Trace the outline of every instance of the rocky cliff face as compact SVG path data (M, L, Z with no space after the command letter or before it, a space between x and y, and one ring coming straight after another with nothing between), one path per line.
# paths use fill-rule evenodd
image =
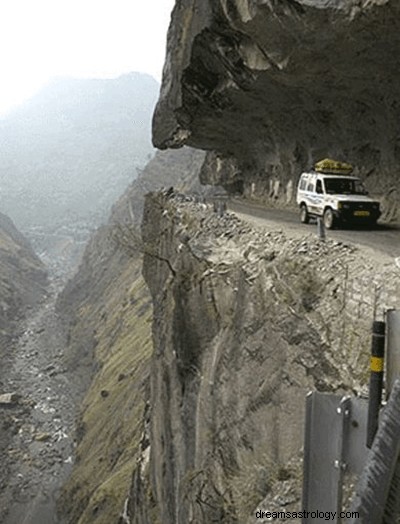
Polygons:
M137 227L142 206L130 190L114 209L110 223L99 231L87 249L80 271L61 296L60 307L71 315L68 365L87 362L94 375L83 406L77 439L77 460L61 501L71 524L102 523L161 524L256 523L255 509L300 509L304 398L309 389L334 392L362 392L367 382L370 323L374 315L379 318L385 308L400 306L398 270L392 259L369 252L331 241L320 243L313 238L276 229L257 229L231 215L218 216L212 206L168 190L148 195L140 241ZM352 162L371 190L387 195L396 216L399 159L397 86L399 79L399 6L395 1L233 0L177 0L169 33L167 56L160 98L154 117L154 144L161 149L178 148L186 144L209 151L205 160L198 156L193 164L203 183L225 186L229 191L260 199L273 197L290 204L299 172L324 156L332 156ZM151 183L143 176L133 187L143 193L161 185L181 185L192 161L181 171L168 167L168 182L160 162ZM139 252L144 254L142 279Z
M6 351L6 343L13 334L16 327L16 322L21 319L28 308L33 306L44 295L47 284L47 277L45 269L39 258L35 255L29 243L17 229L8 217L0 213L0 347L1 353Z
M279 182L278 197L291 200L293 187L301 171L327 155L347 160L357 166L356 172L366 179L371 190L388 195L390 206L398 201L400 149L399 134L400 105L398 101L400 32L399 4L394 0L328 1L306 0L218 0L213 2L200 0L177 0L169 33L167 55L161 92L153 123L155 145L160 148L179 147L184 144L210 151L202 173L203 181L222 184L231 190L260 198L271 196L273 182Z
M150 296L142 276L142 244L140 238L140 227L145 192L165 186L191 187L198 184L198 175L204 154L186 149L179 152L158 153L114 206L108 223L96 232L87 247L77 274L67 285L58 300L58 311L68 322L67 330L69 343L65 353L65 364L70 373L72 387L86 392L81 409L76 435L76 459L71 476L65 487L59 504L61 512L71 524L108 524L118 522L129 499L132 475L136 476L142 462L141 452L149 448L145 430L149 416L149 375L152 350L151 327L152 310Z
M388 307L400 307L398 270L392 259L333 241L322 243L309 236L265 228L254 228L230 214L218 218L209 205L194 202L191 198L166 192L149 195L144 212L143 232L145 256L143 274L152 294L154 351L150 376L149 447L142 455L143 468L135 476L131 494L130 511L134 524L153 523L176 524L220 522L228 524L256 522L256 507L272 510L286 509L299 510L302 472L301 465L305 395L310 390L349 393L364 391L368 378L368 359L371 320Z

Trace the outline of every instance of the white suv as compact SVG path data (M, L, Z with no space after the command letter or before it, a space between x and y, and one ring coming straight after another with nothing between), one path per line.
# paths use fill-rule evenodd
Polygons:
M369 197L360 179L354 176L322 173L311 171L302 174L298 184L296 201L300 208L300 221L307 224L311 217L322 217L326 228L330 229L342 222L353 223L363 223L369 226L374 226L381 214L379 202Z

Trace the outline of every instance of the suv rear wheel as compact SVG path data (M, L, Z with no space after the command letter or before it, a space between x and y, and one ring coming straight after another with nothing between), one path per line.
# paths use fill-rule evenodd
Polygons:
M309 218L310 218L308 213L307 206L303 203L300 207L300 221L305 224L309 223Z
M326 229L331 229L334 227L335 219L334 214L331 208L326 208L324 212L323 218L323 222Z

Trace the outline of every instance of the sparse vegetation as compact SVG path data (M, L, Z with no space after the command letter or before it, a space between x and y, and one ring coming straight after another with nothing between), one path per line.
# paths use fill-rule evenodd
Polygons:
M152 351L150 318L152 309L148 307L143 315L136 314L149 300L140 273L139 264L136 260L134 269L130 262L105 291L106 302L100 306L96 303L86 304L82 309L83 313L74 329L76 336L86 323L97 325L95 359L101 365L84 401L81 424L86 428L77 450L80 459L65 489L63 498L69 508L75 508L69 518L78 524L89 522L109 524L111 516L117 520L129 491L132 474L136 466L143 429L143 416L145 408L149 359ZM100 325L96 322L101 311L109 312ZM109 392L106 397L101 395L102 390Z

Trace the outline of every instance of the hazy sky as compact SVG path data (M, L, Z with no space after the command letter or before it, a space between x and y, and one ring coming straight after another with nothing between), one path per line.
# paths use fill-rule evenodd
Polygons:
M0 64L1 70L0 93L0 114L30 96L53 76L112 77L131 71L146 72L160 80L165 51L165 40L171 13L175 0L0 0Z

